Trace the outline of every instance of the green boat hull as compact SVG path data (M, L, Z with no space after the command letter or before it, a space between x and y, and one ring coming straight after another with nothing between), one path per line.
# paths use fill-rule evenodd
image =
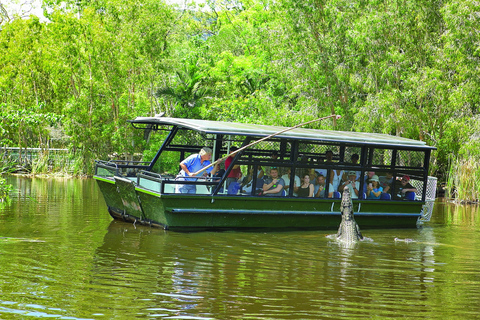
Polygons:
M214 230L237 229L311 229L324 230L337 228L341 220L340 205L340 199L334 199L236 196L218 195L161 194L139 186L135 186L121 179L95 177L103 194L110 213L114 218L132 222L150 225L172 230ZM399 228L416 227L424 203L420 201L400 201L354 200L355 218L362 229L375 228Z

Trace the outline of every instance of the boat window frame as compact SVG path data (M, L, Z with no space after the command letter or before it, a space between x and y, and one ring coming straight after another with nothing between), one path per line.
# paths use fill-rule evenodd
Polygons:
M416 145L409 147L404 146L364 142L324 141L320 140L300 139L293 137L274 137L264 141L268 143L274 143L280 146L277 150L279 154L278 159L267 159L268 155L275 150L259 149L254 146L237 154L231 164L252 165L257 171L259 166L263 167L267 176L267 167L290 167L293 172L302 167L327 169L328 176L333 169L348 171L360 171L363 178L368 171L393 172L395 178L407 174L423 182L422 201L425 201L429 163L431 152L434 148ZM180 152L179 164L185 158L186 153L196 153L206 145L214 149L213 161L226 153L225 143L230 142L229 145L242 141L242 146L262 138L264 136L242 135L208 134L188 128L181 127L174 125L148 167L147 171L151 171L163 152L172 151ZM301 153L298 147L302 144L320 146L325 149L334 148L339 152L335 156L336 162L330 163L322 163L320 167L311 159L316 157L318 159L326 157L326 153L303 152L308 156L307 164L300 164L298 160ZM395 160L398 150L407 151L419 151L424 153L423 167L406 167L396 166ZM187 144L172 144L176 135L183 130L195 131L204 138L202 146ZM392 150L391 165L379 165L368 163L375 149ZM358 166L345 161L345 150L350 147L360 149ZM221 195L219 192L231 169L227 168L217 187L213 188L212 195ZM365 179L360 179L360 190L364 189ZM289 188L288 196L293 197L293 188ZM294 183L295 178L293 174L289 183ZM257 175L254 175L254 185L256 185ZM252 187L252 197L254 192Z

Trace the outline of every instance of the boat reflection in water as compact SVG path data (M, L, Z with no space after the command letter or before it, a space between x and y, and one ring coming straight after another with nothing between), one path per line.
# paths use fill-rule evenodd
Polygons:
M135 295L136 313L154 314L158 313L168 316L206 316L210 314L215 318L241 317L244 313L271 316L278 314L277 318L289 319L299 312L306 312L304 317L310 319L340 312L350 315L366 315L391 308L390 314L415 315L415 308L400 312L399 307L409 305L419 306L434 303L431 284L436 282L437 272L436 249L442 246L435 242L432 228L407 229L394 232L399 236L416 238L417 242L410 244L394 242L391 230L372 230L377 240L373 242L360 242L354 249L343 247L325 237L327 232L276 232L270 233L214 232L177 233L112 221L104 238L104 244L96 250L95 277L91 286L108 287L119 297L112 302L112 308L123 310L129 295Z

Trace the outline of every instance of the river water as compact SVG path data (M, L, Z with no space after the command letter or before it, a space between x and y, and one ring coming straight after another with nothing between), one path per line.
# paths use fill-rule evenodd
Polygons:
M453 319L480 319L480 213L477 206L457 206L441 200L437 201L432 221L420 228L385 230L362 230L373 241L360 243L352 247L344 247L326 237L333 231L299 232L215 232L179 233L112 221L96 183L91 179L33 179L9 176L7 181L15 186L9 204L0 204L0 319L31 319L38 318L61 319L358 319L362 318ZM398 242L395 238L411 239L415 242Z

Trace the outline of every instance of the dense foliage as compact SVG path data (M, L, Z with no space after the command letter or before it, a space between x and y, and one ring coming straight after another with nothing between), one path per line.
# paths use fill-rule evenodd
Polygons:
M13 189L11 185L7 184L5 179L0 175L0 203L4 202L6 199L8 202L9 196L9 192Z
M169 116L288 125L335 113L344 117L336 123L319 123L322 128L379 132L423 140L439 149L433 157L432 173L441 176L446 173L450 155L464 159L477 158L479 154L480 60L480 2L471 0L295 0L263 1L259 0L207 2L202 8L191 7L180 9L159 0L99 0L71 2L61 6L55 1L44 1L49 22L41 22L38 18L2 20L0 35L0 63L1 145L37 147L47 145L67 147L82 159L83 171L91 171L92 158L105 158L108 154L141 152L158 143L153 137L147 145L142 135L125 124L126 119L164 112ZM64 133L61 139L47 138L53 127Z

